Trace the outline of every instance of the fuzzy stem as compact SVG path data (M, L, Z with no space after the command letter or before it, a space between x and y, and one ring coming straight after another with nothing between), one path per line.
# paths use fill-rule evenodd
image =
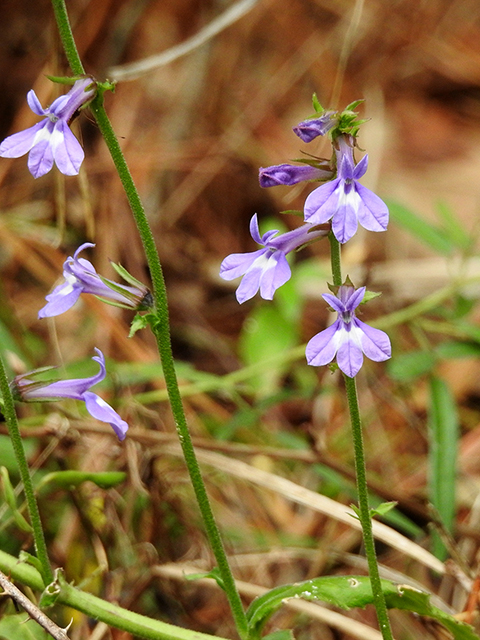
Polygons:
M364 547L369 570L369 574L379 626L384 640L393 640L385 600L382 589L373 536L371 516L368 499L368 490L362 430L355 379L344 375L345 385L351 421L355 460L356 479L359 507L358 515L362 526Z
M382 590L373 536L371 516L368 500L368 491L362 429L355 379L344 375L345 385L352 429L359 510L358 514L362 527L364 546L369 570L369 574L379 626L384 640L393 640L384 596ZM333 282L334 286L340 286L342 282L340 244L331 231L329 237L331 252L331 261Z
M3 399L3 405L2 409L8 429L9 435L14 451L24 490L34 542L37 557L40 563L42 576L45 586L53 582L53 575L48 556L41 520L32 482L15 411L15 407L3 360L0 356L0 387Z
M341 260L341 255L340 244L333 234L333 231L330 231L328 237L330 244L330 252L332 273L333 283L334 286L340 286L342 283Z
M155 303L151 325L157 342L171 407L177 431L196 497L204 522L207 535L218 566L223 586L227 595L239 635L244 638L247 633L247 622L245 613L227 558L202 477L188 428L178 385L171 345L168 307L166 289L161 265L153 236L142 203L117 139L103 105L103 92L100 91L90 106L100 131L106 143L125 191L143 245L151 276ZM72 70L77 73L83 68L78 54L70 27L64 0L52 0L62 42Z

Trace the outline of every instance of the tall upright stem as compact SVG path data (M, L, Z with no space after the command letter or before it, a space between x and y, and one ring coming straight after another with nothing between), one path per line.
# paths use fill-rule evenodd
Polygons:
M357 490L359 507L358 514L362 527L364 546L369 570L369 574L379 626L384 640L393 640L385 599L382 590L375 548L372 526L371 516L368 499L368 490L362 428L355 379L344 375L345 386L351 422L354 451ZM331 261L333 282L334 286L340 286L342 282L340 245L331 231L329 237L331 252Z
M5 417L10 438L14 451L17 464L22 482L33 535L36 554L41 566L41 572L45 586L53 582L54 577L50 564L38 507L20 432L13 398L6 373L3 360L0 356L0 387L3 399L3 406L2 410Z
M171 407L177 431L196 497L204 522L207 535L218 566L223 586L227 595L239 635L243 638L247 633L247 622L245 613L227 558L202 477L188 428L178 385L171 345L167 294L161 265L153 236L142 203L117 139L103 105L103 93L100 91L90 106L100 131L106 143L123 186L142 241L151 276L155 306L151 325L157 342ZM64 0L52 0L61 39L70 65L74 73L83 73L83 67L76 48L69 22Z
M379 626L384 640L393 640L391 629L384 596L382 590L375 548L372 526L371 516L368 499L368 490L362 430L355 379L344 375L346 391L351 422L354 450L357 489L359 508L358 514L362 527L364 547L369 570L369 574Z

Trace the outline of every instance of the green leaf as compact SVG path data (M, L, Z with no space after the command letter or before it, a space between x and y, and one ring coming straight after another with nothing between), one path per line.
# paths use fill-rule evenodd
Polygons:
M38 484L38 490L49 491L59 488L68 489L75 487L86 481L90 481L101 488L106 489L116 486L124 481L127 473L114 471L110 472L86 472L70 470L62 471L52 472L43 477L42 481Z
M431 502L437 511L445 528L451 532L454 524L455 509L456 464L459 433L459 425L456 404L453 396L445 381L434 377L430 384L430 408L428 421L430 446L429 451L429 485ZM437 534L433 538L434 545L433 552L439 559L444 559L447 551Z
M353 102L348 105L347 106L344 111L354 111L360 104L364 102L364 99L360 99Z
M0 638L3 640L47 640L52 637L36 622L30 619L27 613L18 613L20 614L6 615L0 619Z
M360 304L364 304L372 300L381 296L383 294L380 292L374 292L367 290L366 290L363 298Z
M400 354L388 362L387 367L390 376L395 380L402 382L406 382L411 381L421 376L431 372L437 363L438 359L435 353L431 351L413 351L404 354Z
M220 571L217 566L210 570L212 571L186 575L186 579L191 581L199 579L210 578L216 581L217 585L223 590L225 590L223 580Z
M46 75L47 78L53 82L56 83L67 85L74 85L76 81L80 79L85 76L78 75L76 76L62 76Z
M147 327L149 323L147 315L142 315L137 313L133 319L131 324L129 333L128 337L130 338L134 336L136 332Z
M11 484L9 475L8 470L3 465L0 469L0 473L2 481L2 486L3 496L8 506L13 510L17 510L17 503L13 488Z
M385 515L393 509L394 509L398 502L394 501L390 501L392 502L384 502L375 507L370 510L372 516L378 515L379 516L383 516Z
M247 611L247 618L249 625L249 630L252 638L259 638L262 628L270 616L287 600L293 598L300 598L311 601L320 601L345 609L362 608L374 602L369 578L364 576L337 576L333 577L323 577L292 585L285 585L274 589L254 600ZM452 616L431 605L429 594L425 593L404 585L397 585L389 581L381 580L382 588L388 607L408 610L434 619L443 624L452 634L455 640L479 640L471 626L458 621Z
M264 636L263 635L263 640L294 640L293 632L289 628L284 630L278 630Z
M435 349L435 351L439 357L447 359L456 359L472 357L476 358L480 357L480 344L475 342L461 341L450 341L439 344Z
M389 593L386 597L386 607L412 611L421 616L433 618L443 625L452 635L455 640L478 640L479 637L471 626L465 623L460 622L453 616L433 606L430 602L430 598L429 594L419 591L406 585L399 585L397 588L397 593Z
M31 533L33 529L21 513L18 508L14 490L10 480L9 473L6 467L2 466L0 469L0 473L2 480L2 488L5 501L10 508L11 511L16 524L23 531Z
M428 222L404 206L396 202L386 201L390 212L391 220L410 232L414 237L428 246L436 252L445 255L450 255L455 248L455 244L446 232Z
M21 550L19 554L19 561L28 564L36 569L41 574L43 569L42 564L39 559L31 554L24 550Z
M462 223L454 213L446 202L438 202L436 207L437 209L437 214L442 223L443 228L452 242L459 248L466 251L472 246L472 237L464 228Z
M296 328L292 322L288 321L274 304L257 306L245 321L240 338L239 345L240 354L245 365L253 365L274 357L279 353L296 346L298 340ZM278 387L280 380L286 369L285 365L272 366L260 376L251 379L251 383L257 391L264 395L268 395L274 392Z
M322 114L324 111L324 109L320 103L316 94L315 92L312 97L312 101L314 109L317 114Z

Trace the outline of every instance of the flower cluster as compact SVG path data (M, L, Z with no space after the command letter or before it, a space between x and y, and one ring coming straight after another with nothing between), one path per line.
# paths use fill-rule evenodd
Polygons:
M43 109L34 91L27 93L27 101L33 113L44 117L42 121L26 130L7 137L0 145L0 157L17 158L29 152L28 167L35 179L49 172L55 163L59 170L66 175L77 175L85 155L82 148L68 126L79 110L87 105L94 97L97 89L95 81L88 76L76 80L68 93L58 98L47 108ZM112 264L116 271L127 281L128 285L119 284L98 274L91 262L78 256L85 248L96 246L91 243L84 243L64 262L63 269L64 280L46 297L47 303L38 313L39 318L52 317L63 313L71 308L82 293L93 294L112 304L138 310L148 310L153 304L153 298L148 289L119 265ZM129 426L103 399L90 391L91 387L104 379L106 375L105 360L101 350L95 349L97 355L92 359L100 365L99 373L89 378L46 382L38 378L45 370L36 370L16 377L11 384L14 396L19 400L28 402L56 400L66 398L84 401L88 412L96 419L109 423L120 440L125 438Z
M260 236L256 214L250 222L251 237L263 248L244 254L232 254L223 260L219 275L227 281L244 276L236 292L237 300L242 303L250 299L259 291L262 298L272 300L275 291L290 278L292 272L285 256L307 244L331 233L340 244L344 244L354 236L359 224L369 231L380 232L387 229L389 215L388 208L378 196L359 182L367 170L368 160L367 154L356 164L354 154L359 127L364 121L358 119L355 109L359 102L352 103L343 112L325 111L314 96L315 115L292 129L307 144L319 136L330 135L333 151L331 160L314 159L301 161L300 165L286 163L259 169L259 179L261 187L271 187L279 185L294 185L303 181L318 181L322 183L309 194L304 205L304 224L295 230L279 235L277 230L268 231ZM338 366L348 377L355 377L363 364L363 354L376 362L390 358L391 350L389 338L384 332L370 327L356 318L355 310L365 296L365 286L356 290L348 280L343 285L337 288L336 295L326 294L322 296L338 314L338 319L329 327L312 338L307 346L306 357L309 364L316 366L328 364L336 357Z

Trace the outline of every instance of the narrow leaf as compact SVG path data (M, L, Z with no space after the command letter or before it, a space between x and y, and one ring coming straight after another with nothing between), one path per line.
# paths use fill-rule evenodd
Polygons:
M58 471L47 474L42 480L38 488L51 490L59 488L69 489L77 486L86 481L90 481L101 488L106 489L116 486L124 481L126 477L126 473L122 472L85 472L70 470L72 471Z
M392 220L411 233L414 237L440 254L446 255L450 255L455 248L455 244L447 234L441 229L431 224L410 210L398 203L391 201L387 202Z
M254 639L259 638L262 629L266 621L287 600L293 598L300 598L311 601L320 601L345 609L362 608L374 602L369 578L364 576L336 576L318 578L301 583L281 586L274 589L254 600L247 611L250 637ZM452 634L455 640L479 640L471 626L458 621L455 617L442 611L431 605L429 594L417 590L405 585L398 585L386 580L381 580L382 588L388 607L408 610L423 616L427 616L436 620L445 626Z
M429 480L430 500L437 511L445 528L450 532L453 528L455 512L456 461L459 432L459 426L456 406L454 398L446 382L436 377L431 379L430 388L429 437ZM445 559L446 551L438 535L434 535L434 554L441 559Z

